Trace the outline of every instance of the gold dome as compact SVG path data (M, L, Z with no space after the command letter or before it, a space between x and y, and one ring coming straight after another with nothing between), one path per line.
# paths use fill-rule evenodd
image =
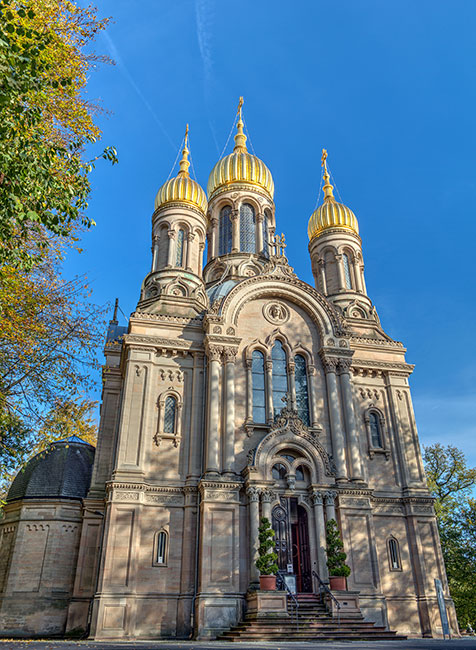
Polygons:
M241 112L241 108L243 101L240 97L239 111L239 119L237 125L237 133L234 138L235 142L235 146L233 152L217 162L211 172L209 178L207 189L209 199L221 189L224 189L234 183L253 185L265 190L272 200L274 193L274 184L271 173L264 163L257 157L251 154L247 151L246 142L247 139L243 131L243 124Z
M187 146L188 138L188 124L187 126L185 136L184 148L182 152L182 158L180 162L180 170L177 176L165 182L160 188L155 199L155 210L171 202L180 202L192 205L206 214L208 204L205 192L199 184L191 178L188 169L190 165L188 158L189 150Z
M325 230L331 228L340 228L351 231L357 234L359 233L357 218L353 212L346 206L336 201L333 195L333 187L330 183L330 177L326 165L327 152L323 149L322 164L324 168L324 201L312 214L309 220L308 227L308 235L310 240L319 235Z

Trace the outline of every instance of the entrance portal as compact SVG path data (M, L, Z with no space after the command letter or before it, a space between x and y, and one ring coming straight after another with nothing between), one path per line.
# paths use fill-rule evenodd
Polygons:
M278 568L286 573L292 564L292 571L296 576L297 592L312 592L312 584L308 524L308 516L305 508L298 504L296 498L280 497L280 504L272 510L272 526L275 532L276 550L278 557Z

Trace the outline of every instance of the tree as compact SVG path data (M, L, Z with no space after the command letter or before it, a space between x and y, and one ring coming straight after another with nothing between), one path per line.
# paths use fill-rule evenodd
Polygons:
M431 446L424 447L424 459L429 489L435 498L435 509L450 591L455 604L459 625L463 627L476 625L476 500L470 496L476 483L476 468L468 467L464 452L452 445L444 446L437 443Z
M275 575L278 570L278 566L276 563L278 557L275 551L275 532L271 527L269 520L263 516L258 531L258 537L259 541L258 554L259 556L256 562L256 566L260 572L260 575Z
M84 53L85 48L106 25L108 20L98 20L94 8L81 8L69 0L26 0L20 4L13 0L0 0L0 262L28 267L34 262L28 242L32 231L38 234L44 228L52 235L69 236L79 227L90 227L93 223L84 213L90 191L89 175L97 158L106 158L114 164L117 160L115 149L109 146L93 160L84 161L84 148L98 139L100 132L92 119L97 107L86 102L82 96L93 60ZM47 237L42 239L38 252L50 244Z
M326 537L327 559L327 565L329 572L329 576L336 577L347 577L350 575L351 571L350 567L345 563L347 556L343 549L344 547L338 526L335 519L330 519L326 524Z

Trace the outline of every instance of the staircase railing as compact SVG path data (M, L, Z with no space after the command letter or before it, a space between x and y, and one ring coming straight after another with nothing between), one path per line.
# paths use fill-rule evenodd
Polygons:
M312 574L317 580L319 584L319 590L321 597L324 591L334 602L337 609L338 626L340 629L340 613L341 605L332 593L327 585L323 582L318 574L312 569Z
M287 597L291 599L292 603L292 610L296 616L296 631L299 632L299 603L297 599L287 584L284 577L285 573L284 571L278 570L277 575L277 584L278 588L286 590L287 594Z

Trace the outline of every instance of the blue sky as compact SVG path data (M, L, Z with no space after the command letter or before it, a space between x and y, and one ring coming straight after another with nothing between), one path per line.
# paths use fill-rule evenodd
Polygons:
M476 466L476 355L472 338L476 313L474 281L475 194L475 63L476 3L472 0L342 0L336 1L304 0L293 2L210 0L104 0L97 3L103 16L112 16L113 21L94 49L115 59L116 66L102 66L91 74L87 98L100 100L106 112L99 118L104 144L117 146L120 163L115 167L99 164L94 176L89 215L98 223L83 239L84 253L68 258L67 273L87 273L98 304L119 297L122 310L128 316L137 302L141 281L150 268L151 217L155 193L168 176L188 121L196 179L206 188L208 174L221 153L233 122L239 95L245 96L244 114L254 150L270 169L275 180L278 229L286 234L288 258L301 278L312 283L307 244L307 220L314 209L320 184L320 152L324 146L329 152L328 163L341 198L356 213L362 235L368 293L375 304L386 332L407 346L407 361L417 364L411 383L421 441L458 444Z

